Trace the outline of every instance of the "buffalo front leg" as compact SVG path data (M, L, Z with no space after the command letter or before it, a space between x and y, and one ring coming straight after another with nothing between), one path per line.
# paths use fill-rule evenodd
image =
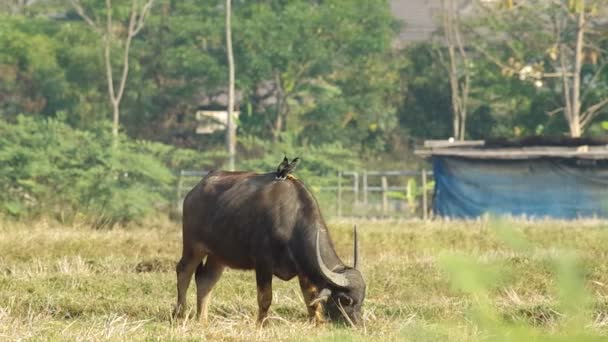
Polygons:
M299 283L308 312L309 318L313 319L317 323L321 323L324 321L323 316L323 307L319 300L314 303L313 304L313 300L317 297L318 293L317 289L308 279L303 276L298 276Z
M177 284L177 303L173 315L174 318L183 317L186 309L186 296L189 284L196 267L200 264L203 257L202 251L184 250L182 257L176 266Z
M202 263L197 267L195 275L197 290L197 319L207 324L208 316L208 308L212 290L215 285L221 276L224 269L224 265L220 263L214 258L209 255L203 267Z
M272 277L273 275L271 269L261 268L256 268L257 297L259 310L258 314L257 323L258 327L263 326L266 317L270 306L272 301Z

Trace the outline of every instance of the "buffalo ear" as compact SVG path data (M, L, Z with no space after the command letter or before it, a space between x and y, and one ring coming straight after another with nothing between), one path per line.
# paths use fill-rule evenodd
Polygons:
M310 302L309 306L313 306L320 302L327 302L327 301L331 295L331 290L327 288L325 288L321 290L321 291L315 299Z

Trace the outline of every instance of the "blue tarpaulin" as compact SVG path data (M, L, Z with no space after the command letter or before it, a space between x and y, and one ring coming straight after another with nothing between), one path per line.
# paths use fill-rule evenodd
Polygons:
M462 218L473 218L485 214L510 215L542 218L547 217L569 219L584 217L608 217L608 164L605 160L595 161L573 159L545 158L514 160L460 158L456 157L434 156L432 160L435 180L435 190L433 206L435 214L445 217Z

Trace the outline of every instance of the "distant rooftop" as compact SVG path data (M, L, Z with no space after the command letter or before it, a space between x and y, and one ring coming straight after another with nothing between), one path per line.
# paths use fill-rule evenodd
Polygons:
M412 42L419 42L429 40L438 27L438 18L441 8L441 0L391 0L391 7L393 15L406 23L400 34L398 39L401 44ZM472 0L455 0L458 5L459 11L466 12L472 3ZM493 0L484 0L487 1L495 1Z
M450 157L457 157L477 159L526 159L549 158L584 159L601 160L608 160L608 140L604 139L585 138L549 137L528 137L519 139L500 139L468 141L438 140L426 140L423 147L415 151L416 155L423 157L441 156Z

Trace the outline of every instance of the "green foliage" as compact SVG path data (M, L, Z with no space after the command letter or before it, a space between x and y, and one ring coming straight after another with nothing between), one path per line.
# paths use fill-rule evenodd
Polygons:
M406 188L405 198L408 204L408 206L411 210L415 211L418 206L418 202L424 191L428 193L434 189L435 183L434 181L430 181L426 183L426 188L418 186L417 182L415 178L408 178Z
M20 218L28 218L44 215L51 215L65 221L83 217L97 227L103 227L138 219L160 207L172 198L173 175L168 167L205 167L209 161L192 151L181 150L156 143L136 141L121 137L118 147L112 148L112 140L107 126L100 126L96 131L84 131L72 129L64 122L54 119L35 119L19 115L15 123L0 121L0 164L4 165L0 171L0 212Z
M49 38L46 34L48 27L44 21L35 21L27 22L21 19L15 19L0 15L0 66L0 114L7 113L26 112L30 113L37 112L48 115L53 113L67 97L67 83L62 69L57 60L59 49L55 41Z
M417 44L403 50L402 53L409 59L410 67L403 69L401 77L406 84L407 94L402 99L398 113L399 121L408 134L414 137L424 139L443 139L451 136L452 128L452 122L450 108L450 93L448 79L442 65L433 55L433 47L429 44Z
M297 139L293 134L283 133L279 142L275 143L252 136L243 136L238 138L239 146L237 169L250 170L263 173L274 172L285 154L290 160L298 156L301 160L293 174L304 182L309 189L313 192L325 215L330 216L336 212L336 191L321 191L321 187L336 187L338 172L358 169L360 160L352 149L345 148L339 142L333 143L301 145L297 143Z
M233 4L233 43L237 67L236 78L240 109L241 167L268 171L286 151L303 152L302 177L314 177L321 183L340 168L363 161L386 167L403 168L402 156L410 156L413 141L451 136L450 92L445 63L437 57L444 44L410 43L401 49L394 45L400 27L387 0L345 1L238 1ZM166 143L174 146L139 143L135 150L154 156L171 169L208 169L223 164L224 134L196 135L195 111L202 105L222 103L227 81L223 0L186 0L182 1L156 1L142 31L133 40L128 81L121 107L121 128L129 137ZM57 118L73 127L96 133L109 117L107 86L100 39L66 2L56 0L9 5L0 13L0 116L12 122L18 114ZM547 72L558 72L554 37L547 22L553 15L566 21L559 39L567 44L572 43L572 20L563 16L576 8L535 0L518 6L493 8L472 5L472 15L463 16L463 39L470 55L472 80L466 138L479 139L496 136L562 133L568 129L561 113L550 114L560 106L560 78L546 79L543 87L537 88L529 80L521 81L513 71L528 64ZM583 107L588 108L603 98L608 86L608 69L603 67L608 39L591 29L586 37L587 49L600 52L595 64L587 53L582 71ZM104 1L82 0L85 9L95 21L103 22L105 7ZM117 33L125 25L129 10L128 2L116 2L113 7ZM588 134L605 135L606 109L588 129ZM595 2L589 4L588 19L598 21L604 14ZM112 58L118 72L123 59L116 52ZM6 205L10 212L23 211L16 203ZM176 147L195 147L200 153Z
M225 160L227 153L222 150L211 150L202 152L191 149L181 148L161 143L141 140L143 141L137 141L136 150L140 153L152 156L160 161L167 168L176 172L179 170L207 170L221 164Z
M274 172L285 154L290 159L298 157L302 160L293 174L310 185L316 187L330 184L335 186L335 178L339 170L350 170L358 168L358 161L353 150L342 147L340 143L317 145L298 146L294 137L288 134L282 134L281 142L273 143L251 136L239 137L239 169L261 172Z
M388 145L385 132L390 132L396 127L395 108L396 99L390 95L398 95L398 76L395 72L397 61L390 58L391 41L397 31L396 21L392 16L387 1L376 0L367 2L327 1L312 5L306 1L277 1L244 3L235 7L236 20L234 30L238 86L243 90L248 114L241 117L243 133L269 138L287 131L303 144L321 144L338 142L356 149L386 150ZM279 97L280 106L276 101L264 101L269 97Z
M501 132L503 136L540 134L557 135L568 131L568 125L561 109L573 100L565 98L563 72L573 73L574 69L575 49L577 37L577 13L583 5L586 10L584 30L584 48L582 57L582 68L579 75L580 83L581 114L604 99L608 85L604 48L607 39L596 32L605 20L606 12L597 11L598 6L605 8L606 0L583 2L578 1L554 1L530 0L506 10L482 5L474 6L474 15L467 21L468 41L481 58L477 59L485 76L479 79L481 83L480 92L477 96L480 101L491 99L488 103L496 113L495 117L511 129ZM572 93L572 77L568 77L566 88ZM597 116L605 118L608 113L604 110ZM490 36L484 32L494 32Z
M594 340L598 338L588 331L587 326L590 322L592 299L586 288L584 275L581 271L580 260L570 251L560 251L551 261L552 272L556 279L553 283L556 300L554 312L559 316L552 332L548 332L535 324L534 320L511 320L500 314L492 300L492 294L503 284L505 279L514 278L513 269L496 265L490 265L475 261L473 257L463 254L445 253L441 258L441 264L444 270L449 276L453 285L456 289L465 293L472 298L472 304L466 312L468 318L480 331L482 335L492 336L492 340L508 341L551 340ZM500 221L493 221L490 225L495 236L511 249L529 258L534 255L536 246L528 241L522 232L509 226L508 222Z

